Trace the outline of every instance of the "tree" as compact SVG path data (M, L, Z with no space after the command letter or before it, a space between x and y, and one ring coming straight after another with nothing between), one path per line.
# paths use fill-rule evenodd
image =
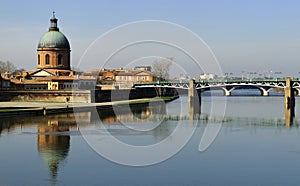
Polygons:
M16 66L12 63L8 61L6 62L0 61L0 73L7 72L14 72L16 70Z
M172 66L173 59L172 57L170 58L156 59L152 64L152 68L154 77L158 80L167 80L169 77L169 71L171 64Z

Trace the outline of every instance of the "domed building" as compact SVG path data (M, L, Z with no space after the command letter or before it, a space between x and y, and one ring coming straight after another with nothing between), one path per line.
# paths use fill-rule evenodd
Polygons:
M59 31L57 24L58 19L56 18L54 13L53 12L53 16L50 20L51 23L48 32L45 33L41 38L38 44L37 52L38 56L37 68L40 69L59 69L70 70L70 54L71 50L70 48L70 44L67 38L63 33Z
M0 89L5 88L5 90L15 90L28 91L25 96L17 96L22 99L15 98L13 99L24 101L29 101L66 102L91 102L91 93L88 91L80 91L83 90L90 90L95 89L96 83L96 77L92 76L85 76L80 72L76 72L71 69L71 61L70 57L71 49L69 41L65 35L60 30L57 24L58 20L53 11L53 15L50 19L50 26L48 30L40 39L37 46L37 69L28 71L23 71L21 75L15 78L7 77L4 80L0 74ZM57 92L57 94L53 94L53 90ZM73 92L77 92L75 97Z

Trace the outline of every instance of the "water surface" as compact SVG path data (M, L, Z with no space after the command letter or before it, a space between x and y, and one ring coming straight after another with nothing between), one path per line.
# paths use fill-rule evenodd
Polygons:
M222 103L226 99L226 122L222 123L222 128L213 143L203 153L198 150L199 143L205 128L209 124L214 124L214 121L202 120L198 122L195 133L184 148L168 160L151 166L133 167L116 164L98 155L86 142L80 133L73 114L68 114L28 117L17 117L1 118L0 125L0 145L1 151L0 166L0 185L300 185L300 131L298 125L300 117L298 110L299 98L296 98L296 117L295 124L289 128L286 128L284 118L283 97L258 97L250 96L234 97L202 97L202 114L210 114L211 101ZM110 128L110 132L117 138L133 145L146 145L156 143L164 139L171 134L178 124L176 120L161 121L160 114L187 114L187 99L184 97L164 105L154 104L132 107L129 111L121 108L117 111L107 108L98 110L99 113L91 112L85 112L79 113L83 121L94 122L99 114L103 123ZM161 124L152 130L144 132L128 130L123 124L128 123L132 125L150 125L157 122ZM186 127L191 127L190 121L186 119Z

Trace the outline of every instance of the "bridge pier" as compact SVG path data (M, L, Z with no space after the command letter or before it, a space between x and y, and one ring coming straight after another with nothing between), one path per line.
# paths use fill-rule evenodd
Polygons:
M293 119L295 115L295 102L294 89L292 87L292 81L290 77L287 77L286 80L286 85L284 89L284 104L285 114L286 126L288 129L291 125L293 121Z
M225 96L231 96L231 92L236 88L232 86L227 86L225 87L221 87L223 91Z
M263 88L265 87L259 87L259 89L261 93L262 96L269 96L270 87L269 89L267 89Z
M195 87L195 82L192 78L189 82L188 97L188 109L190 120L191 120L195 119L199 114L200 116L201 110L201 92L198 93L196 88Z
M231 91L230 91L225 88L223 89L224 91L225 96L231 96Z

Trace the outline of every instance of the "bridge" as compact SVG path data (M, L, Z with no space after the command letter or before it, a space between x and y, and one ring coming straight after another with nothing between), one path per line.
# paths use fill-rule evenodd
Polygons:
M284 90L286 86L286 78L277 78L275 79L236 79L214 80L195 80L194 83L195 89L200 90L202 92L212 90L222 90L225 96L230 96L232 92L236 89L244 89L255 88L260 91L262 96L268 96L270 91L275 88ZM190 85L189 80L175 80L171 81L162 81L152 82L134 83L134 87L138 88L145 87L169 88L184 89L189 89ZM296 95L300 96L300 79L293 79L291 83L291 87L295 91Z
M300 96L300 79L294 79L287 77L288 78L264 79L237 79L231 80L227 79L223 80L185 80L163 81L151 82L135 83L134 88L152 87L157 88L167 88L186 89L188 90L188 94L189 110L191 110L193 116L196 113L200 113L201 101L201 93L197 92L202 92L210 90L222 90L225 96L230 96L232 91L238 88L241 89L257 88L261 93L262 96L268 96L270 91L275 88L284 90L284 103L286 123L288 128L291 124L295 115L295 95Z

